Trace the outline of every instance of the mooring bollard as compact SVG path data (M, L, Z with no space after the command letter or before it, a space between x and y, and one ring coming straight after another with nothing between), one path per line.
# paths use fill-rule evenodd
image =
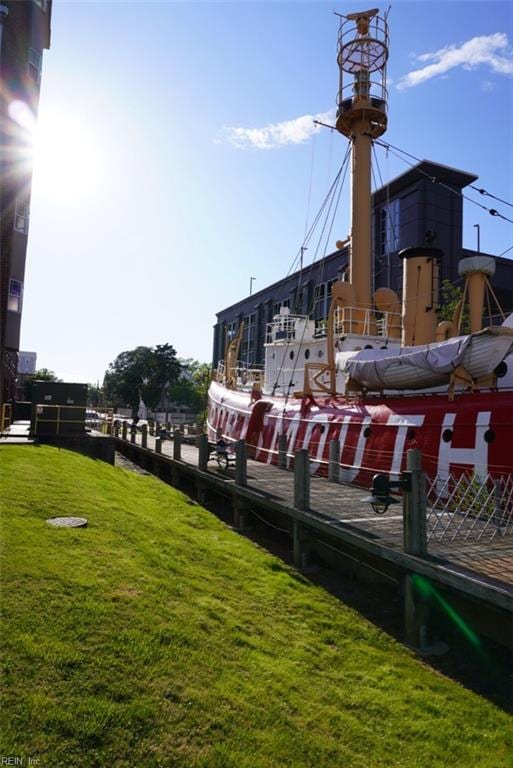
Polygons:
M154 422L151 422L149 425L149 435L153 437L155 433L154 426Z
M203 429L202 427L198 425L195 430L195 435L196 435L195 439L195 443L196 447L199 447L199 444L200 438L203 433Z
M308 510L310 503L310 463L307 449L301 449L295 452L294 471L294 505L297 509L304 510Z
M158 437L156 437L155 442L155 451L157 454L161 454L162 452L162 438Z
M141 442L142 448L147 448L147 442L148 426L144 423L141 428Z
M247 459L246 440L238 440L235 445L235 484L241 486L247 486Z
M181 460L181 454L182 434L179 430L175 430L173 434L173 458L176 460Z
M205 433L199 436L198 466L200 470L206 471L208 466L209 450L209 446L208 437Z
M119 423L115 423L114 426L114 435L117 439L119 436Z
M288 439L287 434L284 433L279 435L278 448L278 467L282 469L287 469L287 459Z
M128 425L126 421L123 421L122 424L122 438L123 440L127 440L127 437Z
M340 480L340 452L341 450L340 441L336 440L331 440L329 444L329 455L328 476L328 480L337 484Z
M136 425L131 425L130 430L130 442L133 444L137 443L136 442L136 434L137 430L135 426Z

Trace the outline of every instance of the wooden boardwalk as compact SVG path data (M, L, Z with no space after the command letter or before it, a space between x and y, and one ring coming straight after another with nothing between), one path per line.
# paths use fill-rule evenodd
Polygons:
M403 521L401 504L391 506L384 516L376 515L365 498L370 492L349 485L332 483L323 478L311 477L309 515L339 531L352 532L387 549L403 552ZM466 542L460 539L449 543L430 541L428 551L431 561L452 572L476 580L491 588L513 595L513 536L495 537L492 541ZM293 473L264 463L248 460L247 469L247 489L265 497L270 506L278 508L293 509ZM220 470L214 461L209 461L207 473L227 487L235 484L235 469ZM198 449L193 445L181 443L181 463L193 467L198 467ZM173 441L162 440L162 454L173 459ZM147 449L154 450L155 440L148 435ZM138 445L141 438L137 435Z

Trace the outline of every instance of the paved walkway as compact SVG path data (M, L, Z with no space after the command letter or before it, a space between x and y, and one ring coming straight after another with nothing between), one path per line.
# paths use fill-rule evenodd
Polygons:
M29 437L30 421L15 421L8 429L1 433L0 438L0 443L15 444L24 443L24 444L33 442Z
M370 491L344 484L335 484L324 478L311 477L310 490L310 512L334 526L354 531L385 546L399 551L403 551L403 521L401 504L391 506L384 516L374 514L369 503L364 500ZM459 572L481 577L489 584L513 592L513 536L497 537L490 541L468 542L456 540L448 543L431 541L428 548L429 554L440 559L441 564L452 567ZM249 459L247 466L247 480L248 486L287 506L293 506L293 473L270 465ZM198 450L195 445L183 443L181 447L182 462L198 467ZM220 470L213 460L208 466L208 471L229 483L234 482L235 469ZM162 454L173 457L173 441L162 440ZM154 438L148 436L148 448L154 450ZM141 443L141 435L137 434L137 444Z

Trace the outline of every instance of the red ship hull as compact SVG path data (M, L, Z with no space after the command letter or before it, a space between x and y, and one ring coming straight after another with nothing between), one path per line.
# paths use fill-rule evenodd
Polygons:
M310 454L313 473L327 476L330 440L339 440L340 446L341 480L368 487L375 472L397 475L406 467L406 451L415 447L422 452L424 469L429 477L466 473L484 477L489 474L495 477L513 473L513 390L460 393L451 401L446 394L431 394L350 400L336 398L309 400L293 398L264 397L252 403L249 393L231 390L214 381L210 387L208 424L210 440L215 440L219 432L230 441L246 439L251 457L263 462L277 463L279 435L285 433L288 437L287 453L291 462L294 451L306 448Z

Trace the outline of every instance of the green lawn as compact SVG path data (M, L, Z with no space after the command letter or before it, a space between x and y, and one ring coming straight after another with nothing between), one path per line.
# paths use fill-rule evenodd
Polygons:
M68 452L46 447L1 447L3 674L0 755L40 758L40 767L94 766L240 768L368 768L513 767L513 719L484 700L432 671L383 633L284 564L236 534L203 509L153 477L139 476ZM47 516L82 515L89 519L89 527L78 530L53 529L44 522Z

